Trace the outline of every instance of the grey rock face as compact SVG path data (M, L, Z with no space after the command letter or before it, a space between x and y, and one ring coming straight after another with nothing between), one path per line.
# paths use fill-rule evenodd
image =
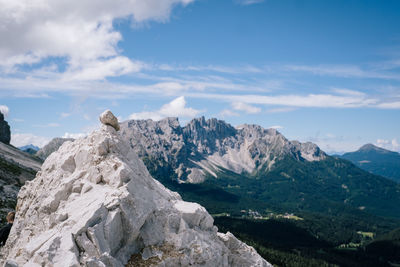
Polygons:
M10 144L11 136L10 127L7 122L7 121L4 120L4 116L0 111L0 142L2 142L6 144Z
M51 154L59 149L64 142L70 141L74 141L74 139L72 138L54 138L36 153L36 156L43 160L44 160Z
M211 216L200 204L183 201L178 193L173 192L151 177L144 164L117 131L109 125L103 125L101 130L94 132L87 137L64 143L58 151L49 156L33 181L27 183L21 190L18 196L16 219L3 252L4 257L0 261L0 266L6 262L12 266L108 266L112 267L133 266L253 266L266 267L271 265L252 248L234 237L231 233L218 233ZM171 130L175 120L166 120L161 126L172 125L164 130Z
M158 121L146 120L132 120L121 123L121 133L141 158L149 158L158 163L169 164L175 171L180 182L198 183L203 181L207 174L215 176L217 171L223 168L239 173L245 172L251 173L263 167L270 170L276 161L286 156L292 157L298 160L314 161L323 159L327 156L314 144L288 140L275 129L265 129L257 125L242 125L235 128L221 120L213 119L206 120L202 117L194 119L184 127L180 126L177 118L169 118Z

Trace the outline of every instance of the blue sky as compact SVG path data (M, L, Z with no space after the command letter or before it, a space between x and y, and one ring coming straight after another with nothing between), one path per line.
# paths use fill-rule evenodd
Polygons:
M213 0L163 0L133 1L83 0L73 4L69 1L37 1L17 0L1 2L0 14L0 104L12 129L12 144L19 146L32 143L41 146L56 136L81 136L99 127L98 116L104 109L111 109L121 120L150 118L159 119L168 116L178 116L182 124L197 116L216 117L235 125L246 123L259 124L266 128L275 127L288 138L315 142L324 150L330 152L352 151L366 143L373 143L400 152L400 1L351 1Z

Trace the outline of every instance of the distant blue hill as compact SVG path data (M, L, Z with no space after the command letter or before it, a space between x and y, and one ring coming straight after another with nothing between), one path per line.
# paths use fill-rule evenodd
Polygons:
M40 148L34 145L30 144L31 145L21 146L23 147L18 147L20 150L28 153L33 155L36 154L36 153Z
M342 158L349 160L359 167L372 173L383 176L400 183L400 153L395 152L391 151L375 146L371 144L366 144L356 151L343 154L342 156L336 156Z

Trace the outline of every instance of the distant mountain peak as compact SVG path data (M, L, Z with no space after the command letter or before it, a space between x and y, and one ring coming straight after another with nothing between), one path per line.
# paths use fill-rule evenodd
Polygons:
M362 152L372 151L383 152L390 152L390 151L380 147L374 145L374 144L369 143L364 145L357 151Z
M361 168L375 174L384 176L395 181L400 182L400 153L392 151L376 146L372 144L364 144L359 150L352 152L345 153L340 157L352 161L356 165Z

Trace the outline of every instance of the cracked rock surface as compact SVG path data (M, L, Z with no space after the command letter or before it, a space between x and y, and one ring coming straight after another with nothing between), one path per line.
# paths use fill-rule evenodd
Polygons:
M18 196L16 220L0 259L0 265L13 266L196 266L272 266L251 247L238 240L230 233L218 233L212 218L200 204L183 201L178 193L172 192L150 176L142 161L112 126L103 125L101 129L73 142L65 142L58 151L49 156L34 180L26 183L22 188Z

